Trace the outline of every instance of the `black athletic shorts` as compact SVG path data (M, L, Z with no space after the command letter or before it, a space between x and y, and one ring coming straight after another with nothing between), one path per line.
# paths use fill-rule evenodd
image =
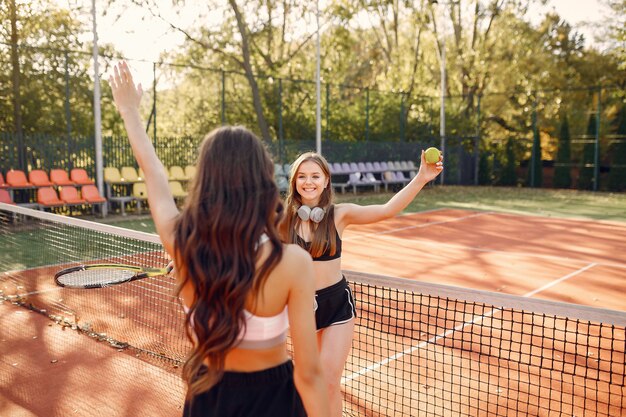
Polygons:
M339 282L328 287L318 290L315 295L316 305L315 314L317 331L318 330L331 326L345 323L356 317L356 313L355 304L352 292L344 276Z
M221 380L208 391L196 396L191 403L186 401L182 417L293 417L306 417L306 413L299 395L295 387L293 377L293 365L290 360L283 364L264 370L256 372L225 372Z

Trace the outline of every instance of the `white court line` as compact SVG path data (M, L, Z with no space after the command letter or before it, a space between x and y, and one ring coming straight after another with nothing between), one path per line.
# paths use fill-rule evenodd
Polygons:
M450 329L441 334L435 336L426 341L423 341L418 344L386 358L380 361L342 378L340 384L344 384L381 367L406 355L411 354L429 344L433 344L457 331L461 330L468 326L481 322L486 318L491 317L502 309L492 309L490 312L458 325L452 329ZM522 297L531 297L551 287L583 272L597 265L596 263L591 263L580 269L551 282L537 289L523 295Z
M461 217L452 219L435 222L432 222L418 225L414 225L377 232L372 232L360 234L356 236L343 238L343 241L355 240L367 237L382 235L411 229L419 228L423 228L431 226L455 222L484 215L493 214L493 212L483 212L479 213L475 213L471 215ZM358 231L353 232L358 234Z

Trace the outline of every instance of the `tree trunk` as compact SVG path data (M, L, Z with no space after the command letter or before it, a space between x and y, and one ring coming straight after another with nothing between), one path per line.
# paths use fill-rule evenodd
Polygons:
M243 59L243 64L246 77L251 88L253 99L253 104L257 118L258 126L261 132L262 139L267 142L271 142L271 137L268 125L263 113L262 103L258 85L254 73L252 69L248 35L243 17L235 0L228 0L235 14L239 31L241 36L241 44Z

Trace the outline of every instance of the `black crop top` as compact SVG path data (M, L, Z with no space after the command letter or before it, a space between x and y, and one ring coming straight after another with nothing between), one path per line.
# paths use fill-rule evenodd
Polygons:
M319 257L313 257L313 261L328 261L340 258L342 250L342 241L337 230L336 232L336 250L334 255L330 255L330 244L327 248ZM310 252L311 246L311 242L306 242L303 238L296 234L296 243L300 246L306 250Z

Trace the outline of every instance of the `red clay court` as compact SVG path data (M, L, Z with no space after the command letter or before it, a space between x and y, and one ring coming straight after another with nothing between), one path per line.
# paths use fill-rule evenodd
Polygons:
M626 311L626 299L623 295L626 290L626 223L615 223L496 213L446 209L405 215L372 225L362 226L347 229L343 236L346 248L342 263L344 269L400 277L409 279L512 294Z
M445 294L434 297L402 291L392 293L364 284L354 284L361 324L357 328L353 351L344 376L347 407L343 415L425 415L584 415L615 416L626 415L625 361L626 271L626 224L458 210L437 210L400 216L371 226L352 227L344 232L344 270L404 278L422 283L458 286L448 293L460 298L477 290L516 295L529 299L551 300L621 311L619 326L589 329L560 337L569 322L563 324L544 314L512 319L513 312L497 305L453 302ZM131 353L72 330L72 323L54 324L48 317L10 303L11 295L33 293L22 300L44 298L54 308L69 310L65 304L84 293L55 289L49 270L38 268L31 283L18 282L8 274L0 275L0 284L6 300L0 304L0 415L29 416L105 415L110 416L179 416L185 389L178 376L178 365L165 366L140 353ZM98 291L109 291L97 304L105 311L118 303L126 306L152 297L147 279ZM160 313L140 305L142 326L159 333L162 329L150 321ZM600 339L608 330L611 340ZM539 328L540 335L526 333ZM575 328L585 326L573 321Z

